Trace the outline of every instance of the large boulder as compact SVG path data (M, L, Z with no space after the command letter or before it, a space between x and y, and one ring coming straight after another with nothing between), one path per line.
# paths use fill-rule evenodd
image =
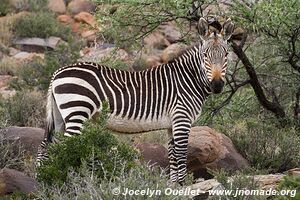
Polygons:
M170 42L165 38L163 34L157 31L148 35L144 38L144 42L145 46L149 49L155 49L162 50L169 46L170 44Z
M248 161L239 154L235 148L232 142L228 137L223 134L219 133L212 129L206 126L200 126L196 127L192 127L189 138L188 151L188 167L189 171L196 172L203 171L207 168L214 170L224 169L227 171L234 171L242 169L249 167ZM200 173L199 176L206 176Z
M56 13L62 14L66 12L66 6L64 0L48 0L48 9Z
M163 146L159 144L145 143L139 143L134 146L141 152L142 161L152 166L158 166L162 168L167 168L168 166L168 153L167 149Z
M103 59L108 59L106 58L115 59L119 59L125 62L129 60L129 54L123 49L118 49L114 48L114 45L108 44L104 44L99 46L98 46L95 48L90 48L85 50L87 53L83 55L83 57L79 59L79 61L86 62L99 62Z
M164 36L170 43L174 43L178 42L182 40L182 35L180 31L174 24L169 22L169 23L162 24L159 28L160 31Z
M162 58L163 63L167 63L180 55L187 47L185 44L181 43L175 43L173 44L172 44L165 49L163 51L161 55L161 60Z
M23 173L16 170L5 168L1 170L0 171L0 197L2 196L11 194L15 192L19 192L27 194L30 194L35 191L37 184L37 183L34 179L29 177Z
M87 12L91 13L95 11L96 7L91 1L85 0L72 0L68 5L67 9L68 9L69 12L73 15L75 15L81 12Z
M44 130L39 128L27 127L17 127L15 126L0 130L0 139L6 140L13 143L19 141L26 154L33 156L36 156L38 148L42 141L44 137Z

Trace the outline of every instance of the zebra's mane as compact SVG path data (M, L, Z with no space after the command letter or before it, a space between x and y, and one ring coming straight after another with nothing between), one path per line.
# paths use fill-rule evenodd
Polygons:
M191 45L182 50L178 53L176 57L167 62L167 64L169 63L173 63L183 56L187 54L188 54L188 51L189 53L192 49L199 48L199 45L201 44L197 43L192 45Z

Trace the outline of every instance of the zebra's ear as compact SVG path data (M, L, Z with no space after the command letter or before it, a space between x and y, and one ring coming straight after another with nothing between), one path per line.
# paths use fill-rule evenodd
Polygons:
M200 35L200 37L202 40L206 40L204 39L208 36L209 28L208 22L203 18L202 17L199 19L198 26L198 31Z
M230 39L231 35L232 36L234 29L234 25L229 17L226 21L225 23L224 21L223 27L221 33L223 35L223 39L226 40Z

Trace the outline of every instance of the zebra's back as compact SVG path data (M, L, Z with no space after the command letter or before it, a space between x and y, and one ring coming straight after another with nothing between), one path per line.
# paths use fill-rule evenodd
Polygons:
M161 66L151 69L139 72L122 71L93 63L77 63L77 64L59 69L54 75L51 83L50 90L57 105L57 107L65 125L65 131L70 134L79 133L82 126L82 122L92 117L97 113L101 112L102 108L102 103L106 100L109 104L111 113L107 124L109 128L119 132L124 132L131 133L170 128L171 126L171 114L174 104L171 105L167 103L172 101L176 98L175 87L171 83L172 76L171 69L166 66Z

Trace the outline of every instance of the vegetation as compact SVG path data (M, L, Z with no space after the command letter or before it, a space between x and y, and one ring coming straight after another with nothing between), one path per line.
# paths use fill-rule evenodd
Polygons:
M223 93L219 95L211 95L205 104L200 119L193 125L208 125L229 136L238 150L249 162L252 168L268 173L282 172L300 165L300 64L299 43L300 27L299 14L300 0L252 1L243 1L233 0L226 4L226 9L222 9L222 4L216 0L205 0L201 1L189 0L164 1L148 0L141 1L131 0L122 1L116 0L93 0L101 9L96 10L96 16L104 42L113 43L135 55L142 51L144 37L158 29L161 24L172 22L179 27L182 37L178 41L189 45L199 41L195 28L199 17L206 17L217 30L221 26L215 20L222 22L229 17L235 22L238 31L229 42L230 50L230 65L226 75L227 84ZM166 147L167 134L160 132L156 134L145 134L141 136L114 136L105 127L106 114L92 122L85 124L83 134L75 138L65 138L58 134L60 142L49 147L50 158L39 170L39 187L32 199L125 199L122 195L114 195L110 192L115 188L128 188L132 189L145 188L159 189L178 186L169 184L166 172L159 169L151 169L136 162L137 152L130 146L133 140L160 143ZM16 95L8 99L0 98L0 128L13 125L43 127L44 125L45 96L52 74L60 67L77 61L80 56L79 52L84 43L72 34L70 28L57 22L56 15L46 10L47 1L35 0L17 0L17 5L11 6L8 0L1 0L0 9L0 25L0 54L8 55L12 39L18 37L37 37L46 38L52 36L60 37L65 41L55 50L45 49L44 59L37 57L25 62L20 62L3 57L0 61L0 75L8 75L15 76L9 86L16 90ZM24 170L26 159L17 144L9 144L0 139L0 168L7 167ZM215 175L226 189L241 187L254 189L258 187L243 171L231 174L221 172ZM120 69L126 69L130 66L117 58L116 51L111 51L112 56L98 61L103 64ZM299 189L299 178L287 176L278 189ZM27 14L15 18L9 14L21 11L31 11ZM19 199L30 198L15 193L14 198ZM172 196L171 199L187 199L183 196ZM145 199L145 196L136 196L131 199ZM141 60L138 65L145 66L145 60ZM170 196L160 196L160 199L170 199Z
M86 163L87 170L93 171L93 174L100 179L104 178L107 179L114 179L134 166L137 153L133 148L123 143L119 143L115 136L112 135L105 127L107 113L103 112L100 117L93 122L86 123L82 131L82 136L68 138L64 137L59 137L60 143L49 147L49 158L38 171L39 177L38 175L39 180L49 184L57 183L62 184L67 181L67 173L72 169L78 174L82 168L82 163ZM104 111L109 106L104 106Z
M15 23L13 28L16 36L19 37L34 37L47 38L51 36L54 36L62 38L64 40L69 41L70 38L72 38L71 29L68 27L63 25L57 21L54 14L49 12L36 12L38 13L33 13L22 18L17 19Z

